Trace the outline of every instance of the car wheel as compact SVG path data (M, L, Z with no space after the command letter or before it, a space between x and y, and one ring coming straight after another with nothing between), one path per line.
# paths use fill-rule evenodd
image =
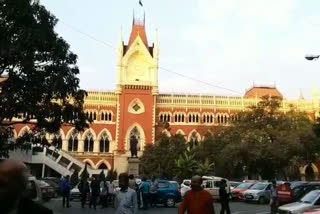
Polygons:
M175 207L175 200L173 198L169 197L169 199L168 197L165 203L166 206L169 207Z
M265 204L266 203L266 199L263 197L259 197L259 202L258 200L259 204Z

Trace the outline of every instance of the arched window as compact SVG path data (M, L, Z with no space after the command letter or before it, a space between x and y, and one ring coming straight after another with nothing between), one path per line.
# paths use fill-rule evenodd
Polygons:
M105 115L102 111L101 115L101 119L102 121L105 120Z
M220 115L218 115L217 117L217 121L220 125L221 122L220 119Z
M192 122L192 117L190 113L189 118L189 122Z
M163 116L164 115L160 114L160 122L161 122L165 121L163 120Z
M97 119L97 115L95 111L93 115L93 120L96 120Z
M106 132L104 132L101 137L100 142L100 152L107 152L105 153L109 152L110 142L108 136Z
M175 122L178 122L178 115L175 115Z
M182 119L181 122L185 122L185 117L186 116L182 115Z
M196 115L196 123L200 122L199 121L199 115Z
M78 150L78 139L77 134L74 134L69 138L68 143L68 151L73 152L77 152Z
M91 111L89 114L90 121L91 120L93 119L93 115Z
M171 120L171 118L169 114L168 116L168 122L172 121Z
M86 136L84 142L84 151L87 152L93 152L93 148L94 144L93 136L90 131Z
M112 115L113 114L109 113L109 121L112 121Z

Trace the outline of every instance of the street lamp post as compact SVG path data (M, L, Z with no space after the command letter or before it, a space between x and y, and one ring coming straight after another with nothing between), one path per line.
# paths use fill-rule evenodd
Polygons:
M320 56L320 55L314 55L308 54L305 56L305 60L306 59L310 61L314 60L318 60Z

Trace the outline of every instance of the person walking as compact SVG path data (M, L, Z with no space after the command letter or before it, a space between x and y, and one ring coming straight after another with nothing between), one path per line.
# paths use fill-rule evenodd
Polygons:
M152 176L152 178L150 184L150 205L152 208L157 206L157 202L158 186L158 181L157 181L155 176Z
M99 182L94 178L96 177L92 177L92 180L90 185L91 191L91 195L90 199L89 208L91 208L93 206L94 209L96 209L97 199L99 197L100 193L100 186Z
M79 190L81 194L81 207L84 208L85 204L86 201L89 193L90 193L90 189L89 184L87 180L81 179L79 184L78 187Z
M220 214L224 214L226 212L228 214L230 214L229 201L229 194L226 189L227 187L227 183L225 179L222 179L221 182L219 189L219 194L221 206L221 209Z
M270 202L271 214L276 214L278 209L278 195L276 185L276 181L274 180L273 179L270 191Z
M211 194L204 190L201 186L202 182L202 178L197 175L192 177L191 184L191 190L187 192L182 203L181 204L179 208L178 214L184 214L186 210L188 214L214 214L213 198L212 198Z
M115 203L116 214L136 214L137 212L137 196L135 191L129 187L129 178L127 174L122 172L119 176L119 184L120 190L116 191L115 201L114 205Z
M62 204L64 208L66 206L67 208L71 207L69 203L70 194L71 188L70 176L68 174L63 181L62 184L62 195L63 197Z
M142 205L144 210L147 210L148 209L149 199L150 185L148 181L147 181L145 177L143 177L142 180L142 184L140 186L140 191L142 195Z
M129 187L134 190L136 190L136 182L134 178L134 176L135 175L131 174L129 176Z

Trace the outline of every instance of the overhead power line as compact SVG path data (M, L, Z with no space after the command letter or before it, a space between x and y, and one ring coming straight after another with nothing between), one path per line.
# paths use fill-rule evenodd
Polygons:
M165 71L179 76L193 81L198 82L205 85L220 89L241 95L244 94L238 91L221 86L210 83L199 79L182 74L167 68L163 67L164 66L159 66L159 69ZM114 49L116 49L113 45L104 41L97 39L89 34L82 31L60 20L61 23L68 27L72 30L81 34L92 40L97 42L107 47Z

